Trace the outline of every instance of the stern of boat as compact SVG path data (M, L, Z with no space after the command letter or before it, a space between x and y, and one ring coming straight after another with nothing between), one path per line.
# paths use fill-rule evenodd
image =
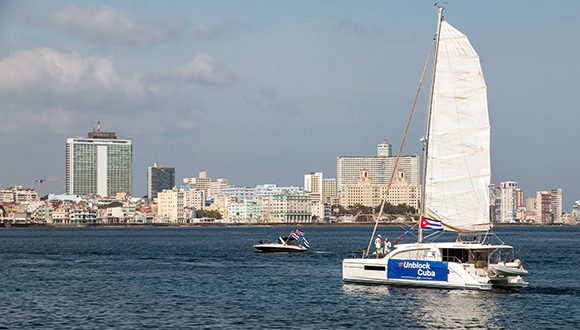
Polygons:
M488 267L488 272L490 279L490 281L494 287L503 288L523 288L527 287L529 283L522 278L529 273L523 266L523 265L519 259L517 259L512 262L500 262L496 264L490 264Z

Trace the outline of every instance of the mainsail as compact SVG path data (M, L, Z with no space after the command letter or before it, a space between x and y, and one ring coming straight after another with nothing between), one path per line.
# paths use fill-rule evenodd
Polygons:
M489 230L491 226L489 214L490 152L490 128L488 114L486 88L478 56L465 35L460 32L445 21L441 21L436 59L432 100L428 131L427 152L425 175L424 216L431 218L441 220L445 230L462 231Z

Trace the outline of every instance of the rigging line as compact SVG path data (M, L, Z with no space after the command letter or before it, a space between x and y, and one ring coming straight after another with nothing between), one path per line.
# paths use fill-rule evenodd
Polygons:
M367 258L371 247L373 239L376 233L377 228L381 217L384 211L386 200L390 190L398 164L399 160L410 124L412 118L414 113L419 94L424 81L425 74L434 48L435 41L434 39L431 46L426 60L424 66L419 84L415 95L413 101L408 119L406 125L397 153L394 166L392 170L388 185L384 195L378 215L375 220L375 224L373 230L368 246L366 253Z
M440 236L443 232L441 231L437 231L432 233L431 233L424 237L425 240L432 241L436 238Z

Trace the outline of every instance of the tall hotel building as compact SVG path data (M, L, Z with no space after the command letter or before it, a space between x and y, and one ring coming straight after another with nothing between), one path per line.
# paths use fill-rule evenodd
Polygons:
M66 145L66 156L65 175L66 193L75 195L96 194L102 196L114 195L120 191L132 195L133 178L132 163L132 141L117 139L115 132L102 132L98 129L88 133L88 138L68 138Z
M153 166L148 167L147 172L147 192L148 200L151 201L156 198L158 193L164 190L171 190L175 185L175 168L171 167L164 167L158 163L154 163Z
M388 182L394 166L396 158L391 155L391 146L385 141L377 145L377 156L337 156L337 189L341 190L342 185L356 185L362 169L367 170L373 184L380 185L388 184ZM418 155L408 155L406 156L401 156L399 160L398 170L403 169L409 184L416 185L420 185L420 161Z

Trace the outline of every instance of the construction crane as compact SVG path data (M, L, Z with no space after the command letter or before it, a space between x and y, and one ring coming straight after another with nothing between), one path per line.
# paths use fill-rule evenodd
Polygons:
M59 178L52 178L48 177L50 178L46 178L38 179L34 180L34 182L38 183L39 187L39 193L40 197L43 197L45 193L45 183L50 182L58 181L61 179Z

